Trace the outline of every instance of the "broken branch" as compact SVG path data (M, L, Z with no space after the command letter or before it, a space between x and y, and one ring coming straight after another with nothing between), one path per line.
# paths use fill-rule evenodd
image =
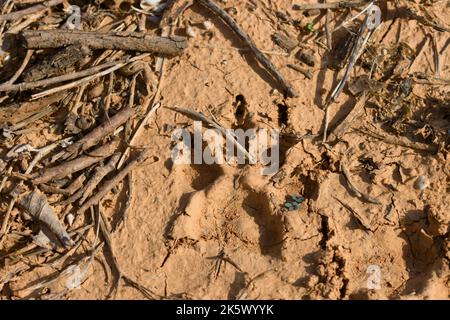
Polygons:
M10 81L7 83L0 85L0 92L13 91L22 91L34 89L39 87L43 87L62 82L78 79L84 77L93 75L107 68L112 67L120 63L126 62L124 59L119 61L114 61L105 63L101 65L77 72L72 73L41 80L30 82L25 82L14 84Z
M100 182L106 175L114 170L120 156L120 153L115 153L110 159L108 163L104 165L97 167L94 174L86 184L83 188L64 201L59 203L64 205L69 204L75 201L80 198L79 204L81 205L86 199L90 195Z
M169 55L180 55L187 46L186 38L177 36L165 37L151 36L143 33L127 32L110 32L106 33L82 31L62 30L28 30L21 32L27 49L34 49L55 48L64 47L75 44L82 44L92 49L101 49L120 50L144 52L156 52Z
M100 140L114 132L116 129L118 127L127 121L131 117L135 110L129 106L122 109L115 115L108 120L110 121L106 121L97 127L84 137L75 143L66 148L65 159L72 157L77 154L88 149L93 146L97 144Z
M83 155L73 160L65 162L63 164L47 169L41 173L36 173L31 177L35 178L32 180L33 184L41 184L50 181L50 180L62 178L88 167L112 155L118 146L119 142L120 141L114 140L112 142L102 146L94 150L87 155Z

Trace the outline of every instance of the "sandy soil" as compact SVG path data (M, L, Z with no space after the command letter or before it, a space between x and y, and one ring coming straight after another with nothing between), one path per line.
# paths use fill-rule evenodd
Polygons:
M407 101L411 115L387 128L386 121L400 104L397 96L385 96L365 104L363 113L340 139L325 145L314 135L323 131L324 101L343 73L328 68L333 58L329 51L315 43L312 36L277 17L276 12L285 12L302 26L313 21L315 30L324 31L325 16L307 17L292 8L292 1L278 0L247 1L229 0L223 7L236 7L235 19L260 48L268 52L272 61L293 85L300 97L284 99L276 83L257 63L250 52L236 49L245 46L218 18L196 4L182 15L196 33L187 50L179 57L167 60L161 94L163 107L179 106L214 115L225 128L276 128L282 131L281 168L274 177L260 176L260 165L173 165L170 160L173 128L185 127L192 130L192 119L161 107L139 138L135 145L148 148L158 161L147 161L132 172L131 204L126 221L111 234L116 258L124 274L152 291L155 297L207 299L449 299L449 227L450 213L448 141L450 97L448 85L414 85ZM449 44L448 32L438 32L407 17L400 1L388 1L382 8L382 24L369 43L370 49L363 54L361 61L372 61L379 51L387 55L393 46L404 42L417 53L429 33L433 35L439 50ZM104 248L105 258L97 257L82 285L64 295L69 299L104 299L110 291L112 276L108 266L109 252ZM288 55L272 41L271 34L283 29L298 37L302 46L313 52L316 62L311 80L285 65L297 62L296 50ZM12 279L1 291L1 299L28 296L20 290L55 271L43 264ZM127 198L128 187L125 180L102 201L108 224L114 226ZM330 109L330 128L341 122L359 99L345 89ZM434 73L433 49L427 44L411 72ZM439 146L439 152L424 151L378 139L363 132L363 127L400 141L408 141L413 146ZM358 190L378 199L380 204L370 203L358 197L349 187L340 169L344 164ZM426 9L445 23L450 19L449 2L438 1ZM144 299L143 293L121 283L115 299ZM289 211L282 207L292 193L306 197L299 210ZM440 54L441 78L450 78L450 52L448 48ZM53 131L43 131L39 142L30 134L24 141L42 146L54 137ZM332 14L331 26L336 25L344 20L348 11L337 11ZM359 62L349 79L369 73ZM236 102L245 98L244 115L236 115ZM435 129L435 140L425 135L422 123ZM380 275L379 289L369 290L367 285ZM427 186L421 191L418 187L419 176L424 178ZM201 24L207 20L213 23L208 32ZM305 137L293 140L287 133ZM175 31L183 36L184 27ZM382 80L382 75L375 73L374 77ZM339 42L339 31L333 39Z

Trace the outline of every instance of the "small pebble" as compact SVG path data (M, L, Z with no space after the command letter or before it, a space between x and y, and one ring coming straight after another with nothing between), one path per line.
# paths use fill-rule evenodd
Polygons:
M196 33L192 27L188 26L187 26L185 30L186 35L191 38L195 38L196 37Z
M213 25L211 21L207 20L203 22L203 26L205 30L209 30L211 29Z
M306 10L304 14L306 17L310 17L320 15L321 11L320 9L314 9L310 10Z
M75 218L73 214L71 213L69 213L66 217L67 222L69 226L73 226L72 225L74 221L74 217Z
M414 187L419 190L423 191L424 190L428 187L429 187L429 181L427 177L425 176L419 176L416 180L414 184Z
M86 115L81 115L76 121L75 123L78 128L84 131L90 129L95 124L95 120L93 117Z
M278 96L280 95L280 92L276 89L272 89L270 93L271 95Z
M226 8L226 12L232 15L236 15L237 13L237 9L235 7L231 7L227 9Z
M309 66L314 67L316 63L316 60L313 52L309 50L300 50L297 54L297 58L302 62L308 65Z
M10 59L11 58L9 53L4 51L0 49L0 60L3 60L5 62L9 61Z

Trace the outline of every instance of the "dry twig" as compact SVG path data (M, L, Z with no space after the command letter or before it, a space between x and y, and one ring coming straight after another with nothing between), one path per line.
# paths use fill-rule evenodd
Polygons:
M122 60L118 61L114 61L105 63L101 65L90 68L85 70L63 75L41 80L29 82L26 82L15 84L11 80L7 83L0 85L0 92L15 91L22 91L36 89L34 88L49 86L54 84L72 80L94 75L103 70L118 65L116 64L126 62L126 60Z
M366 0L355 0L353 1L350 0L346 1L341 1L322 3L294 4L293 7L294 10L306 10L327 9L338 9L353 8L362 6L368 3L370 1Z
M85 155L79 157L70 161L67 161L57 166L50 168L46 169L40 173L36 173L31 176L33 184L40 184L45 183L51 180L58 179L65 177L75 172L79 171L88 167L110 156L114 153L117 148L119 144L119 140L113 140L113 141L94 150Z
M30 49L57 48L77 44L86 46L92 49L122 50L144 52L156 52L173 56L181 54L187 46L186 38L177 36L165 37L160 37L148 35L144 33L122 32L109 32L109 33L85 31L59 30L29 30L21 32L24 39L25 46Z
M67 199L59 203L65 205L66 205L71 203L79 199L79 205L83 204L85 200L89 197L97 186L106 175L111 172L115 170L115 167L120 157L120 153L115 153L110 159L106 165L102 165L97 167L94 174L89 180L84 187Z
M2 15L0 15L0 22L5 21L13 21L18 20L25 16L33 14L39 11L45 10L53 6L59 5L59 4L63 3L63 0L50 0L41 4L25 9L11 13Z
M65 150L64 159L71 158L95 145L102 139L108 136L114 132L116 128L125 123L133 114L135 110L128 106L122 109L115 115L108 120L103 123L99 126L94 129L80 140L70 146Z

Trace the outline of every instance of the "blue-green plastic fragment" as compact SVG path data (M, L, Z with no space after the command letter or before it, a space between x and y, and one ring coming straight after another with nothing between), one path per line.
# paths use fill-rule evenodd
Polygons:
M297 195L292 195L290 196L295 202L300 203L301 203L305 200L304 197Z

